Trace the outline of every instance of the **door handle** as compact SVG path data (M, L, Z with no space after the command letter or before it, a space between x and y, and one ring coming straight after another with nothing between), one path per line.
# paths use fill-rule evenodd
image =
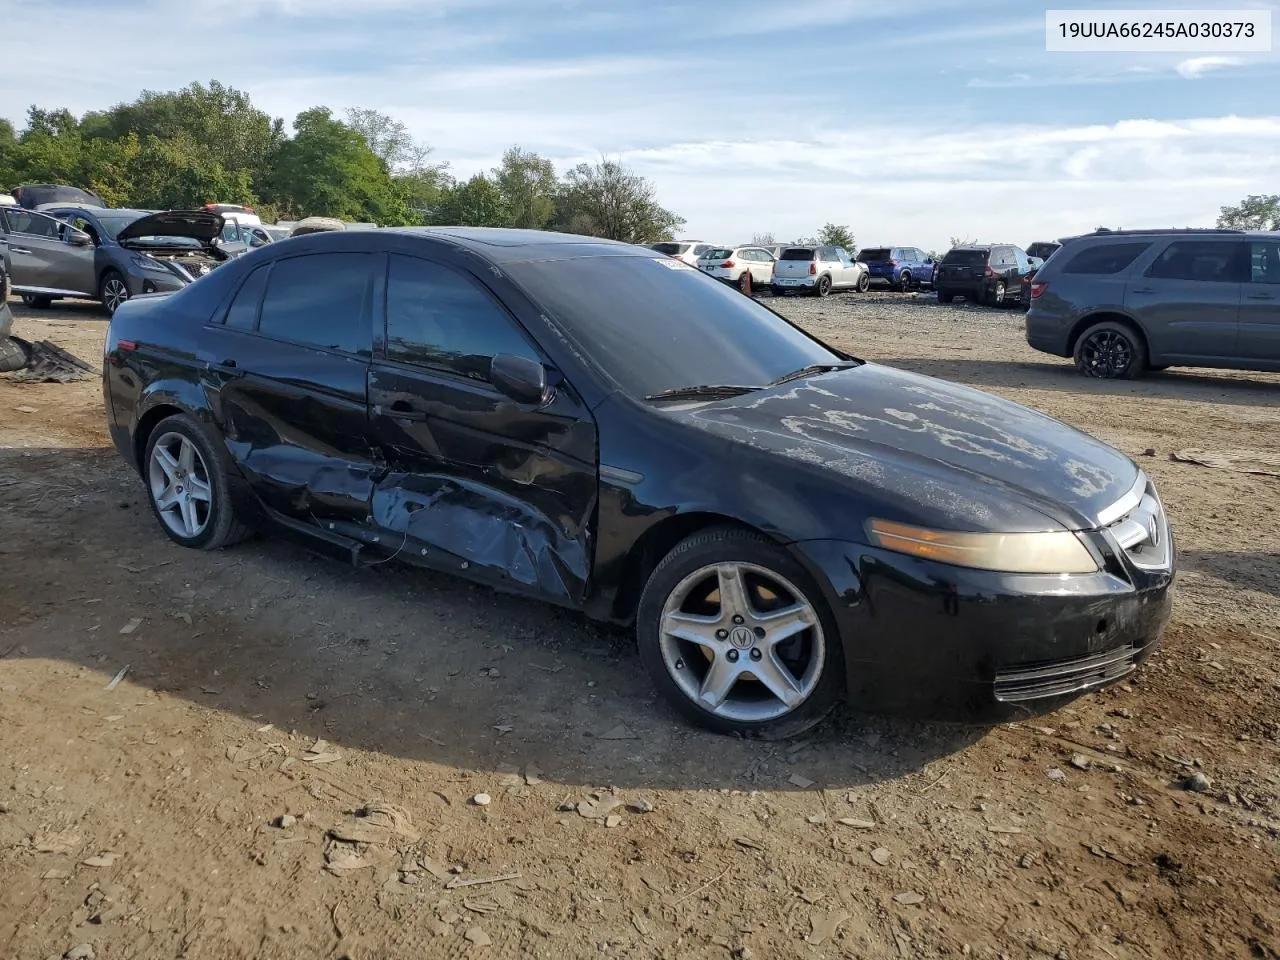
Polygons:
M1156 292L1153 288L1136 288L1130 292L1137 294L1150 295Z
M375 406L374 411L376 415L400 420L413 421L424 421L428 418L425 412L413 410L405 401L398 401L389 407Z
M10 245L10 249L12 253L26 254L30 255L32 252L29 248L18 247Z
M1269 294L1256 294L1246 295L1246 298L1252 300L1271 300L1275 299L1274 295L1267 293Z

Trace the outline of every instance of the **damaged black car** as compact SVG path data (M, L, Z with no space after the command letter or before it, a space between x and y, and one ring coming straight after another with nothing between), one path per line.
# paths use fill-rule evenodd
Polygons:
M854 706L983 720L1039 711L1126 676L1153 650L1169 614L1175 554L1166 513L1149 478L1125 455L1040 413L981 392L858 359L813 337L755 300L650 249L577 236L497 229L420 228L316 234L250 252L170 296L136 299L117 310L107 337L104 391L110 431L120 453L139 471L160 527L176 543L205 550L224 546L262 528L359 565L392 558L542 599L635 628L641 657L657 686L685 716L722 733L777 737L804 731L847 695Z

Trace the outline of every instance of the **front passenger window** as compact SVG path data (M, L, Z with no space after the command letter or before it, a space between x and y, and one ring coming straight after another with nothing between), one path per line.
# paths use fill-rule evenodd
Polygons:
M541 359L515 321L499 303L475 281L458 270L436 263L394 253L390 259L386 314L386 354L388 359L429 367L471 379L488 381L491 358L503 352L536 360Z

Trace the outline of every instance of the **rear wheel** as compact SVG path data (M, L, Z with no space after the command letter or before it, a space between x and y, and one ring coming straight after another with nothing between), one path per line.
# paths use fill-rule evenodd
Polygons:
M938 298L941 303L951 303L954 301L956 294L952 291L941 287L938 291Z
M119 306L130 298L130 293L127 285L122 275L114 270L108 270L103 276L100 283L99 297L108 315L114 315Z
M750 270L744 270L739 279L737 285L739 290L744 294L750 296L752 292L752 278Z
M149 436L144 464L144 475L153 512L167 535L178 544L195 549L217 549L245 538L250 532L235 518L225 471L212 446L197 423L186 415L175 415L160 422Z
M830 294L832 285L830 276L821 276L815 287L815 294L819 297L826 297Z
M1005 303L1006 287L1004 281L997 281L991 289L988 298L988 305L995 307L1000 307Z
M1136 379L1146 371L1146 349L1141 337L1125 324L1104 320L1086 329L1078 339L1074 351L1074 358L1077 368L1088 376L1104 379Z
M721 733L767 738L793 736L816 724L837 704L844 686L843 659L833 620L810 576L784 549L758 533L731 528L713 528L687 537L660 562L645 586L638 609L636 625L640 656L657 687L681 713L695 722Z
M910 271L904 270L900 276L898 287L901 292L905 292L909 291L911 287L912 279Z
M25 305L34 309L48 309L51 305L52 301L52 297L30 294L22 294L22 300Z

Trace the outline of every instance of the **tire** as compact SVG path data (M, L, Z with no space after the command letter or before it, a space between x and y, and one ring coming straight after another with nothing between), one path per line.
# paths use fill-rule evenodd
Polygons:
M5 338L0 344L0 373L8 373L25 369L30 361L28 349L22 342L13 338Z
M954 301L956 294L952 291L940 287L937 291L939 302L949 304Z
M1007 293L1006 286L1004 281L996 281L986 299L988 304L993 307L1003 307Z
M148 439L142 473L152 511L163 530L170 539L184 547L206 550L218 549L246 538L250 532L235 516L231 502L225 469L222 461L197 423L184 413L165 419L155 426ZM191 505L191 517L204 523L187 523L188 515L185 506L165 509L157 502L162 496L171 495L176 489ZM170 467L162 466L156 452L161 446L170 453ZM197 488L191 482L192 478L203 484L205 497L193 496ZM184 455L189 448L195 455L192 460L184 462ZM183 471L175 477L169 472L176 467Z
M855 291L859 293L866 293L870 286L870 277L868 273L863 273L858 280L855 287Z
M740 292L749 297L752 293L752 277L749 269L743 271L737 282L737 286Z
M814 289L816 296L824 298L828 296L831 292L832 282L830 276L821 276L817 282Z
M99 285L99 298L109 317L113 316L118 307L129 299L130 295L128 287L124 277L117 271L112 269L104 272Z
M1073 349L1073 357L1077 368L1085 375L1101 379L1137 379L1147 371L1147 353L1145 343L1142 337L1126 324L1104 320L1089 327L1080 334Z
M52 297L30 294L22 294L22 300L25 305L33 309L48 309L52 303Z
M730 527L714 527L694 534L677 544L652 572L644 588L637 611L636 630L640 656L655 685L679 712L696 724L722 734L777 740L796 735L820 722L842 698L845 682L843 653L833 617L808 573L782 548L759 533ZM706 625L708 646L673 636L663 625L691 605L702 611L727 612L714 598L721 583L736 582L742 589L744 624L726 619L724 628ZM772 647L751 625L761 606L771 602L803 612L801 623L807 624ZM719 704L701 701L700 693L717 667L729 678ZM790 704L771 690L783 689L797 701ZM772 585L772 600L759 588Z
M897 285L899 292L908 292L910 289L912 280L910 271L904 270L901 274Z

